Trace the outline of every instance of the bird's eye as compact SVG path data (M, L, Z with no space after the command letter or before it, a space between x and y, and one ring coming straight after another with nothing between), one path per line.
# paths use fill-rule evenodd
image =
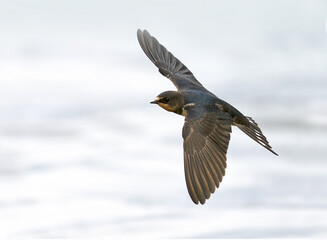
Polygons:
M161 101L163 103L168 103L169 102L169 98L162 98Z

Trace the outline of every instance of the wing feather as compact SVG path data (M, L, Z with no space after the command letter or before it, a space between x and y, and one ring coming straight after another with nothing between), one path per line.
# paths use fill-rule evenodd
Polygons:
M193 202L198 202L199 200L197 199L199 199L197 195L195 190L193 181L191 173L190 162L190 156L187 154L185 154L184 157L184 168L186 181L188 182L187 187L189 194Z
M199 161L199 157L197 152L196 152L193 159L194 159L195 167L196 170L200 180L202 189L205 197L206 199L210 197L210 192L209 185L205 170L204 169L201 163L201 161Z
M198 198L201 203L203 202L204 204L205 198L203 188L201 185L199 177L197 171L196 162L195 164L194 156L190 156L190 167L192 179L192 181L196 194Z
M202 153L201 152L197 154L199 155L199 159L203 159L204 160L199 162L202 166L203 172L204 172L206 177L206 181L207 181L210 193L214 193L215 189L215 181L214 181L212 169L211 170L210 166Z
M219 185L220 180L219 179L219 168L217 168L217 167L211 159L210 154L209 156L207 152L205 148L201 153L200 155L203 156L203 161L207 164L209 168L216 187L220 186ZM213 190L212 194L214 192Z
M197 81L192 72L180 61L162 45L158 42L156 38L152 37L147 30L143 30L143 31L139 29L137 32L137 37L140 45L144 52L147 56L158 68L160 73L171 80L178 90L185 89L201 89L207 91L202 85L201 83Z
M200 114L187 114L183 128L184 148L184 155L185 175L187 187L190 196L194 203L198 204L199 203L204 204L205 202L220 184L225 173L226 163L226 155L230 138L232 119L222 112L217 111L215 112L204 112L201 117L193 118L190 116L197 116ZM200 111L195 108L193 109L189 109L186 111Z

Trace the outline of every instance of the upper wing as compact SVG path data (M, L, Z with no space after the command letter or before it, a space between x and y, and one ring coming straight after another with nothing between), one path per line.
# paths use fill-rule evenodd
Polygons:
M140 45L145 53L152 62L159 68L159 72L171 80L178 90L183 89L189 89L194 88L198 89L200 88L204 89L200 82L198 82L190 70L180 61L163 46L153 37L145 30L143 32L139 29L137 32L137 37Z
M195 109L188 109L183 129L184 147L184 166L187 188L190 196L194 203L198 204L199 201L203 205L207 199L209 199L211 193L214 193L216 187L218 188L221 181L225 174L226 162L226 155L229 143L230 137L232 120L230 115L224 112L216 113L218 111L201 114Z

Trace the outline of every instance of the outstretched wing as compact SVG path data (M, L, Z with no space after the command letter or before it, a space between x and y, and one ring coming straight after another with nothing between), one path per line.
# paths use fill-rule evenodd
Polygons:
M137 32L137 36L139 43L142 48L144 52L153 63L159 68L159 72L163 75L171 80L178 90L195 88L196 89L204 89L200 82L198 82L190 70L180 61L163 46L158 42L156 38L152 37L147 30L143 31L139 29Z
M184 148L184 163L185 177L188 191L191 198L195 204L201 203L202 205L219 186L219 184L225 174L226 162L226 155L230 139L231 128L232 120L230 115L224 112L217 113L217 111L206 113L195 108L187 109L187 115L185 119L185 123L183 128Z

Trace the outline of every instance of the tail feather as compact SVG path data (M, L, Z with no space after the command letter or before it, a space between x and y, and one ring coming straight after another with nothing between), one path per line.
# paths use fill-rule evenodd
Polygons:
M246 117L249 121L249 126L247 126L240 124L235 124L237 127L250 137L259 144L274 154L278 156L278 154L272 150L272 148L269 144L268 140L266 138L263 134L261 130L258 126L256 122L250 117Z

